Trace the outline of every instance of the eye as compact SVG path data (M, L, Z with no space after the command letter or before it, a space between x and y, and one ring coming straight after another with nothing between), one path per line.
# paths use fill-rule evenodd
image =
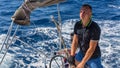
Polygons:
M82 11L81 9L80 13L84 12Z
M85 11L81 10L80 13L85 13Z

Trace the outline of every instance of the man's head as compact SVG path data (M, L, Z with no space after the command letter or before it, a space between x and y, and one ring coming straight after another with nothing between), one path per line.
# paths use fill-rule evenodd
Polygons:
M92 13L92 7L90 5L86 4L82 5L82 6L80 10L80 20L81 18L82 22L86 22L85 23L89 21L91 17Z

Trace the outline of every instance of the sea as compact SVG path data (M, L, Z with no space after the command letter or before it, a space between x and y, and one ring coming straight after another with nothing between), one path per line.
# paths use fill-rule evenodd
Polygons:
M59 22L59 23L61 30L61 35L63 38L68 49L71 45L71 36L70 36L73 31L74 25L76 22L80 20L79 15L80 9L83 4L89 4L91 5L93 9L92 20L96 22L100 26L101 30L101 36L99 41L99 45L101 50L102 55L101 56L101 61L104 68L120 68L120 0L66 0L66 2L63 2L61 3L48 6L40 7L42 8L37 8L31 12L30 17L30 25L26 26L20 26L16 34L16 38L11 42L12 43L9 47L5 56L4 59L0 65L0 68L45 68L46 65L49 68L50 59L52 58L54 54L52 54L60 49L61 49L60 36L59 38L60 34L58 32L56 27L51 18L51 16L54 16L55 20L58 22L61 16L61 22ZM0 0L0 49L1 49L9 28L12 22L11 18L15 12L21 5L24 1L25 0ZM0 52L0 61L2 60L3 54L4 56L6 50L7 44L5 44ZM12 32L11 33L10 38L12 38L12 35L17 27L17 24L13 24ZM60 15L59 17L58 10L60 11ZM10 40L12 39L7 39ZM9 41L7 42L10 43Z

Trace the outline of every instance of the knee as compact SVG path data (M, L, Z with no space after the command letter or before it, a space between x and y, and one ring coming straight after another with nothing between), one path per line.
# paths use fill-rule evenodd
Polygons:
M103 67L101 64L97 64L93 62L94 63L90 63L89 66L91 68L103 68Z
M91 68L98 68L97 65L98 64L92 63L88 66Z

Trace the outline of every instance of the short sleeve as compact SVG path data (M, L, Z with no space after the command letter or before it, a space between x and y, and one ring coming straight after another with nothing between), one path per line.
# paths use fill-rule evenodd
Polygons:
M100 38L101 30L99 26L95 27L92 31L92 34L91 37L92 35L91 40L99 40Z
M77 22L74 26L74 34L77 34Z

